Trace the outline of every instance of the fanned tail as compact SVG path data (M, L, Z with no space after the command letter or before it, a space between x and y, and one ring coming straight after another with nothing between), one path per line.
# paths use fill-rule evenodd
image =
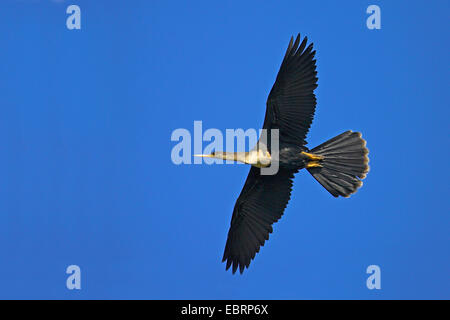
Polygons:
M307 169L320 184L335 197L341 196L348 197L357 191L363 184L361 180L365 178L369 170L369 165L368 150L366 147L366 142L362 137L361 133L357 132L347 131L339 135L308 151L315 155L322 157L318 166L311 167Z

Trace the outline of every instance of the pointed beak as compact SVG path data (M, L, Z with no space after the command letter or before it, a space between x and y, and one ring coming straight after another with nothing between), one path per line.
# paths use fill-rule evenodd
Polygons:
M212 158L213 156L212 155L198 154L196 155L192 155L195 157L201 157Z

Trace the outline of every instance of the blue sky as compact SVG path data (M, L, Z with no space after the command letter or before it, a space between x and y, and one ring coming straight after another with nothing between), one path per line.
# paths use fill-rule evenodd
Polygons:
M0 298L87 299L382 299L450 298L449 137L449 1L229 1L78 1L66 2L21 0L0 2L0 100L1 104L0 137ZM371 170L361 190L349 199L334 199L306 172L297 173L292 198L282 219L274 226L274 233L243 275L232 275L221 261L233 207L249 169L242 165L174 165L171 160L171 132L179 127L192 130L194 120L203 120L203 128L261 128L266 100L290 37L299 32L314 42L317 53L319 86L316 91L318 107L308 138L311 147L348 129L361 131L368 142ZM81 267L82 290L67 290L65 269L72 263ZM366 8L371 4L380 5L382 30L366 29ZM366 267L373 264L381 267L381 290L366 289ZM76 3L81 9L81 30L66 29L67 5Z

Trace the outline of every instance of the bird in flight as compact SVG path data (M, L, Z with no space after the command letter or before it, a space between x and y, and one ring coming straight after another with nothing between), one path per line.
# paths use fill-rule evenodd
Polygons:
M233 274L238 270L243 273L273 231L272 225L280 219L290 199L294 174L305 167L313 177L334 197L348 197L357 191L369 170L366 143L359 132L347 131L310 150L306 145L306 137L315 113L316 101L314 91L317 86L317 78L315 54L312 43L307 46L307 37L300 42L300 34L295 41L291 38L275 82L269 94L266 105L266 112L263 127L267 133L266 139L260 139L254 148L248 152L214 152L210 154L197 156L237 161L252 165L247 179L234 207L223 257L227 271L231 266ZM261 170L277 162L278 169L275 174L263 174ZM271 142L273 129L278 133L278 150L274 150Z

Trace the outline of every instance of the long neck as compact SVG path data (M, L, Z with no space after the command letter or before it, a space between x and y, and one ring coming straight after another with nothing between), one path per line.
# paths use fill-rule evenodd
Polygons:
M247 152L224 152L219 155L216 157L224 160L239 161L237 162L247 163L246 160Z

